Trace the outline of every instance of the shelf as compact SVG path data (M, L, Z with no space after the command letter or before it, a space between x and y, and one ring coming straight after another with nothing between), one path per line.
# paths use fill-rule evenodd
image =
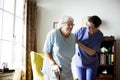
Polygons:
M104 36L103 41L114 41L114 39L115 41L114 36Z
M113 75L105 74L99 74L99 77L102 78L113 78Z
M96 78L96 80L114 80L111 78Z
M115 75L116 69L116 59L115 61L116 55L116 39L115 41L114 36L104 36L103 40L101 44L101 45L100 49L101 47L100 51L102 51L98 54L100 54L99 57L100 64L98 68L96 79L97 80L116 80L116 73Z
M107 67L108 66L114 66L114 64L101 64L98 66L102 67L106 67L105 66Z

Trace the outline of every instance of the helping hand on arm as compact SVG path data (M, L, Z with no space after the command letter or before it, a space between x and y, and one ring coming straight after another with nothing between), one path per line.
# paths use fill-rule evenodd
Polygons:
M92 55L92 56L96 54L96 50L90 48L86 46L79 41L78 41L76 37L76 42L80 48L82 48L87 54Z

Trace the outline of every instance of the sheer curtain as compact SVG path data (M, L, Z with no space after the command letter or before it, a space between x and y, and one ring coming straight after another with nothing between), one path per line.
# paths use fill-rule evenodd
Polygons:
M25 57L24 57L23 56L25 52L25 38L26 34L24 37L25 31L26 28L23 25L23 5L24 1L22 0L21 1L17 0L0 0L0 63L3 64L1 63L6 62L8 63L8 67L11 68L20 67L21 65L21 67L23 66L20 64L24 64L22 63L23 57L24 59L25 61ZM19 6L18 4L19 2Z
M25 72L26 76L26 80L32 80L32 72L30 58L30 51L36 51L36 19L37 9L35 0L0 0L0 64L4 63L2 62L7 62L10 69L13 68L11 69L19 68ZM24 17L23 15L24 12Z
M23 16L24 4L24 0L0 0L0 64L4 63L4 62L8 64L8 68L11 69L19 69L25 71L26 65L26 27L24 25Z

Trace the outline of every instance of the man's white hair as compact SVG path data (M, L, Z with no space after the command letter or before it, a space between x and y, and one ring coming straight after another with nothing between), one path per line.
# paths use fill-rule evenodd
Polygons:
M74 23L74 19L70 16L64 16L58 23L58 28L64 27L63 26L64 24L62 23Z

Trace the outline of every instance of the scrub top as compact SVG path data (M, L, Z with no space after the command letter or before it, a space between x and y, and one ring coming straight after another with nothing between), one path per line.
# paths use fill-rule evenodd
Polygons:
M99 58L98 54L99 56L100 46L103 39L103 33L99 30L95 33L94 33L91 35L89 35L88 31L88 27L81 27L80 29L75 32L75 35L78 40L82 43L90 48L94 49L95 51L96 49L96 53L93 57L93 54L92 56L88 54L82 49L77 45L76 46L76 52L73 58L73 63L76 65L83 67L97 66L99 63Z

